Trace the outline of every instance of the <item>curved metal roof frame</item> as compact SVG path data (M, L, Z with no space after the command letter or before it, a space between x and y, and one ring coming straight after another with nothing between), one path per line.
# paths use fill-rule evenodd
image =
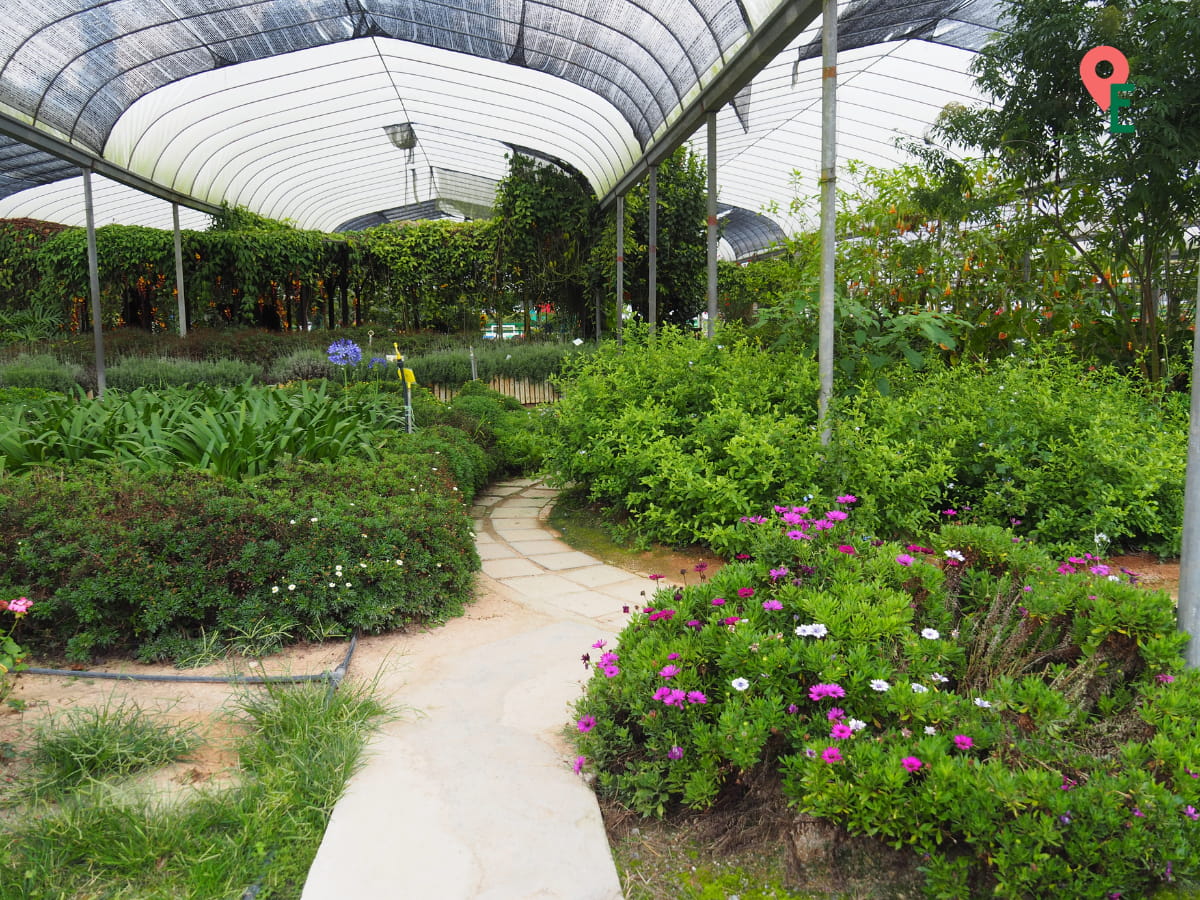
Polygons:
M608 203L695 133L708 113L718 111L718 170L722 202L751 211L763 210L788 232L802 226L805 218L787 212L793 169L815 177L819 167L819 4L810 0L347 0L12 0L0 25L0 216L48 217L45 198L64 195L52 182L82 168L207 213L223 201L327 232L359 216L439 199L436 170L456 170L493 181L505 175L507 144L525 145L571 164ZM887 166L897 161L896 133L919 137L946 102L978 100L964 69L996 23L996 0L854 0L839 6L839 156ZM126 208L126 191L108 187L96 200L99 219L145 224L170 218L167 205L143 200ZM410 122L418 139L409 156L389 143L383 127Z

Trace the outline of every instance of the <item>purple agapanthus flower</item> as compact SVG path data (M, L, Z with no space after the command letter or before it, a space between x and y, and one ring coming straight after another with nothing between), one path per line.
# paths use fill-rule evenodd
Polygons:
M358 365L362 358L362 350L355 342L348 339L340 339L332 342L327 351L329 363L340 366Z

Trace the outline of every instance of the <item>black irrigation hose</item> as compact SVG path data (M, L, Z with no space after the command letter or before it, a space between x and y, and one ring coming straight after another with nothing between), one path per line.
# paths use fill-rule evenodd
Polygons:
M356 629L349 641L346 653L342 661L335 669L318 674L309 674L293 676L202 676L170 675L153 675L96 671L85 671L32 667L22 669L21 673L66 676L85 678L163 682L247 684L292 683L323 681L329 683L325 703L327 708L334 694L345 678L360 632ZM255 900L261 890L276 852L273 848L266 856L262 873L257 880L242 893L241 900Z
M67 676L83 678L161 682L248 684L293 683L327 681L336 688L344 678L357 643L358 635L357 629L349 642L347 653L341 664L331 672L288 676L254 676L150 675L146 674L30 667L18 670L23 674Z

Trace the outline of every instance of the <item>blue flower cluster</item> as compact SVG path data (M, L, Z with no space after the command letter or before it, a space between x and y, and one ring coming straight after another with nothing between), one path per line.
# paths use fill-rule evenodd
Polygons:
M329 347L327 352L329 361L337 366L358 365L362 360L362 350L355 342L348 339L340 339L333 342Z

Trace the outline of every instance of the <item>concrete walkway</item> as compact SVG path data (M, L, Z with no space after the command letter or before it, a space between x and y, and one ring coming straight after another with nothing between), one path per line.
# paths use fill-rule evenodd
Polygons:
M552 900L620 900L621 890L593 793L570 768L574 753L562 734L588 674L580 659L599 638L611 642L626 619L622 606L637 604L650 582L573 550L541 524L555 493L526 478L497 485L480 498L475 509L478 552L484 562L475 601L464 616L406 642L401 659L380 677L382 692L406 709L400 720L384 727L371 744L369 759L336 807L302 893L302 900Z

